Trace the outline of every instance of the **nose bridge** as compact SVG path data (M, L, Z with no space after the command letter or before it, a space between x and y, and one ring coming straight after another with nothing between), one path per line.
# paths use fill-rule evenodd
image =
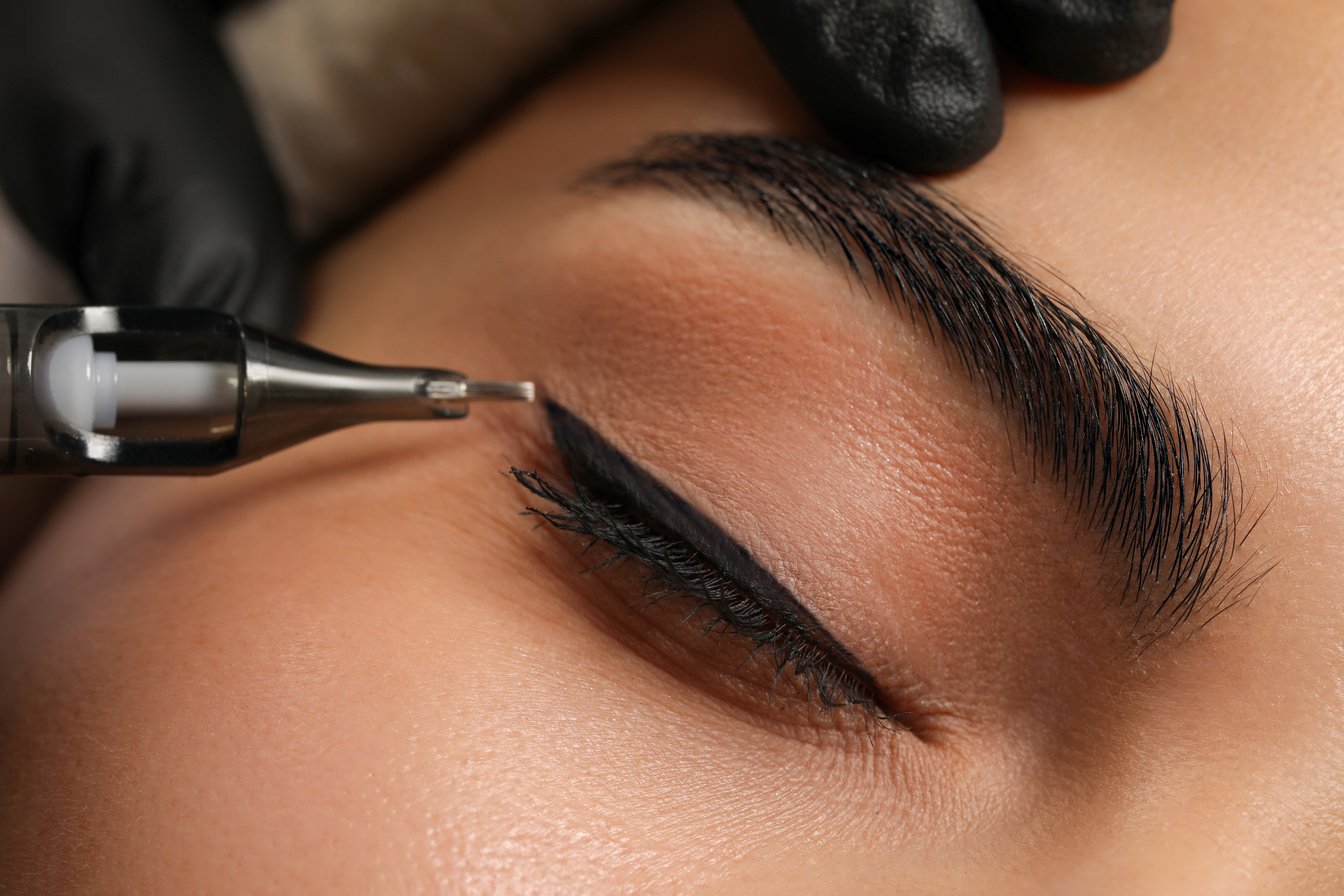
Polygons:
M1306 625L1288 624L1283 604L1260 604L1261 618L1243 613L1241 629L1214 630L1155 668L1159 671L1130 688L1124 712L1114 714L1112 724L1090 723L1081 736L1081 747L1048 767L1048 790L1031 815L1051 819L1042 829L1046 839L1034 879L1047 883L1038 891L1053 894L1175 894L1179 896L1344 893L1344 738L1339 724L1344 667L1329 641L1337 638L1338 627L1318 626L1330 635L1324 639Z
M1344 853L1321 844L1314 849L1289 819L1224 802L1221 810L1182 814L1179 796L1171 804L1179 810L1172 815L1134 824L1123 832L1089 838L1090 845L1077 847L1062 873L1039 878L1050 882L1043 891L1054 896L1089 894L1099 896L1273 896L1277 894L1344 893Z
M1051 896L1074 896L1079 893L1100 896L1130 896L1137 894L1148 896L1240 896L1244 894L1268 894L1278 892L1268 880L1256 882L1239 861L1222 856L1218 850L1203 850L1191 845L1170 841L1165 845L1150 841L1103 845L1098 848L1105 854L1078 853L1063 873L1055 876L1043 891Z

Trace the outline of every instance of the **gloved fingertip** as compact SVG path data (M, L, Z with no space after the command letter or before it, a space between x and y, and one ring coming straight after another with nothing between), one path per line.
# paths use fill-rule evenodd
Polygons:
M270 195L240 190L232 194L199 189L177 197L165 197L133 219L120 216L105 221L93 220L95 231L78 267L86 294L94 303L118 305L149 304L207 308L227 312L281 334L292 334L301 312L305 259L277 204L268 202Z
M917 69L900 63L892 68L886 92L862 120L845 123L853 129L848 141L912 173L934 174L960 170L980 160L996 146L1003 131L1003 105L996 69L988 57L980 61L980 67L989 66L988 70L966 71L962 60L950 59L944 68L926 63Z
M166 287L161 292L173 304L212 308L235 314L247 321L280 334L292 335L298 323L301 310L304 262L297 244L279 229L265 227L266 222L249 222L256 228L255 232L236 228L210 231L203 227L196 227L194 243L190 248L183 247L171 265L182 279Z
M1105 84L1129 78L1151 66L1163 55L1170 41L1172 0L995 0L984 0L985 15L1005 49L1030 69L1048 77L1079 84Z
M844 143L915 173L940 173L964 167L980 159L994 147L1002 132L1003 114L998 72L987 32L971 0L870 0L841 5L827 0L738 0L739 6L785 78L820 122Z
M304 305L302 287L302 266L296 258L286 263L274 264L266 269L263 281L257 284L247 298L239 313L242 318L279 334L290 335L297 330Z

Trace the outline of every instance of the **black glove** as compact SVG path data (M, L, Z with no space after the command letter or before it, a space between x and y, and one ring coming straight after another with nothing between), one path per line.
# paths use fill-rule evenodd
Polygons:
M1163 53L1169 38L1172 0L738 0L738 4L788 81L821 122L843 140L913 171L929 173L959 169L981 159L1000 139L1003 114L998 74L989 37L990 29L1008 51L1042 75L1092 85L1122 79L1145 69Z
M0 184L13 210L37 241L70 270L91 303L189 305L227 310L274 329L291 329L299 312L300 259L283 200L245 102L216 37L214 17L220 0L0 0Z

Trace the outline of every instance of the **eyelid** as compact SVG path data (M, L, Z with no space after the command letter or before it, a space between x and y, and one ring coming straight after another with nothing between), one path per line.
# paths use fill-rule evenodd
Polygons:
M555 445L575 482L575 493L564 492L532 472L513 469L513 475L526 489L560 508L562 512L532 510L561 530L579 532L605 542L619 553L639 559L676 589L705 601L730 628L773 650L781 673L791 665L799 676L817 678L807 683L825 705L860 705L881 722L902 727L901 716L852 653L827 631L811 612L726 532L624 455L575 415L551 400L545 405ZM786 638L797 642L796 649L780 650ZM730 588L738 599L724 595Z

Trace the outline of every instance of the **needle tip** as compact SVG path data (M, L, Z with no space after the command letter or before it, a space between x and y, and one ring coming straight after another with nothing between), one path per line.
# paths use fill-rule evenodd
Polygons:
M465 383L465 398L470 401L481 400L525 401L530 402L535 399L535 384L530 382L482 381L469 381Z

